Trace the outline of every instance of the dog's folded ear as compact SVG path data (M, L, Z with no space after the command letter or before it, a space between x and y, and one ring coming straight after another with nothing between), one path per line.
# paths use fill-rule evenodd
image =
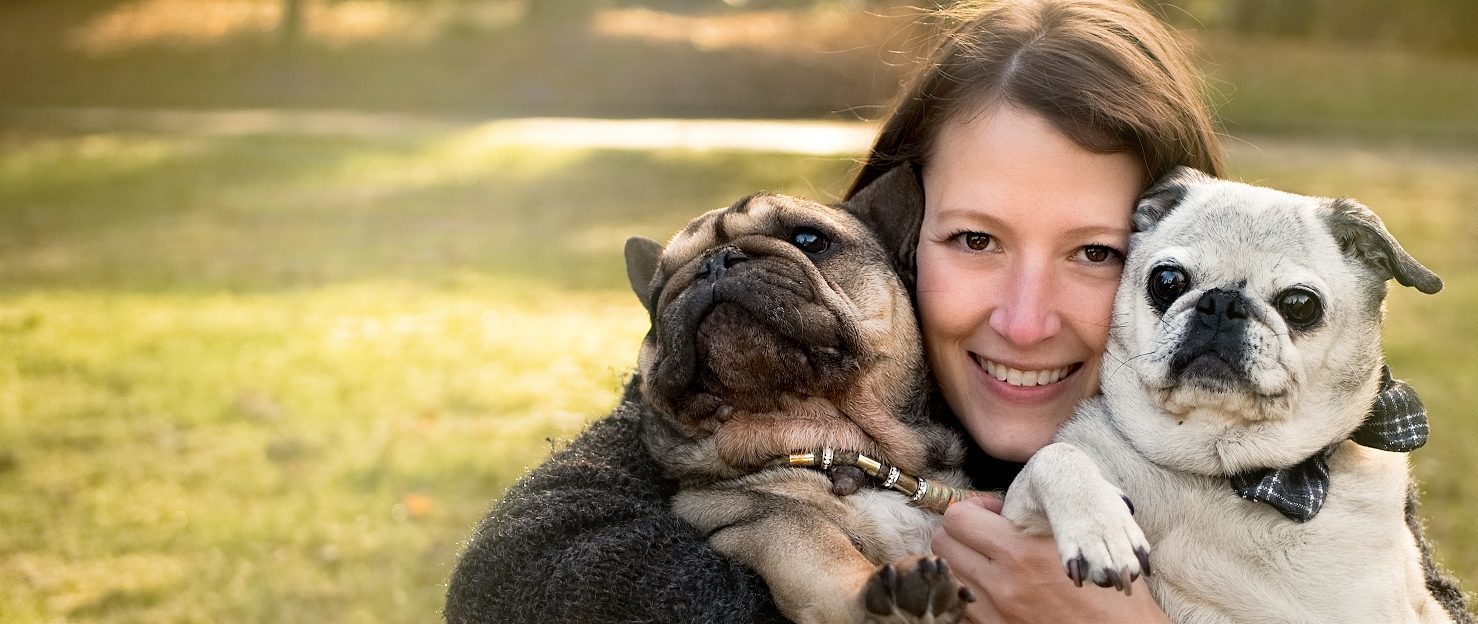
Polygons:
M1324 206L1324 217L1333 235L1343 252L1382 272L1389 278L1394 278L1403 286L1414 287L1425 294L1433 294L1442 290L1443 284L1441 278L1415 260L1396 240L1389 232L1380 218L1367 207L1354 200L1342 198L1329 201Z
M663 247L659 242L635 235L627 240L624 252L628 279L633 291L646 309L651 313L656 303L650 300L651 281L656 272Z
M1166 216L1183 201L1193 183L1213 180L1211 176L1193 168L1185 166L1177 166L1154 182L1148 189L1141 194L1132 215L1132 233L1138 233L1152 230Z
M911 164L905 163L897 166L870 183L842 204L842 208L857 218L872 230L911 293L914 285L915 257L924 210L924 193L917 173Z

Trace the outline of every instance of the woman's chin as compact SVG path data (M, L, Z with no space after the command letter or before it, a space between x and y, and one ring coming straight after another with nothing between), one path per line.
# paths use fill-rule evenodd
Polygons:
M991 439L985 444L980 445L983 451L992 458L1003 461L1024 463L1030 459L1032 455L1051 442L1051 436L1044 437L1025 435L1015 439Z

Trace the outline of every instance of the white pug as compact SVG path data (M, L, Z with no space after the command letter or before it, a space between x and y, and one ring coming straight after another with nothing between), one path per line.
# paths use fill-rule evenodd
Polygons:
M1181 167L1148 191L1134 210L1134 227L1103 367L1102 395L1085 403L1048 446L1035 455L1009 489L1002 514L1030 531L1053 534L1070 578L1124 589L1143 572L1158 603L1175 622L1453 622L1427 587L1419 546L1404 517L1409 484L1406 454L1426 440L1425 413L1413 392L1384 373L1380 333L1387 279L1434 294L1443 282L1404 251L1372 211L1356 202L1303 196L1213 178Z

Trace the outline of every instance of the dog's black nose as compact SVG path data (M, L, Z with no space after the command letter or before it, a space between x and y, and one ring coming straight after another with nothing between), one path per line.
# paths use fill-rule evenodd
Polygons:
M747 256L737 248L731 247L725 247L712 251L703 261L695 278L702 280L717 280L726 276L728 270L737 264L748 260Z
M1202 322L1213 328L1225 322L1239 323L1245 322L1248 317L1247 303L1240 293L1221 289L1213 289L1204 293L1197 302L1196 309Z

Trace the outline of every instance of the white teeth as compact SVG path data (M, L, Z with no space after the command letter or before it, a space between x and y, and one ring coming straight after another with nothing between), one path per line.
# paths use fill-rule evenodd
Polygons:
M1030 387L1055 383L1059 381L1071 371L1072 366L1049 370L1021 371L992 361L977 357L977 361L981 363L988 374L997 379L1010 385L1020 387Z

